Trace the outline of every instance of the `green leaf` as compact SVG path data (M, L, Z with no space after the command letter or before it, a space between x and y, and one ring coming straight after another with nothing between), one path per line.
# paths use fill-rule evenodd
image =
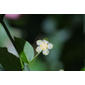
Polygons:
M0 26L0 47L2 47L6 46L6 45L9 41L9 39L1 23Z
M21 66L19 58L12 54L7 51L7 48L0 48L0 63L5 70L10 71L16 71L21 70Z
M22 39L14 37L16 38L14 38L15 40L15 44L18 52L23 62L27 63L31 62L34 57L34 50L30 43Z
M28 65L30 64L24 63L24 67L23 71L30 71L29 66Z
M5 71L4 67L0 64L0 71Z

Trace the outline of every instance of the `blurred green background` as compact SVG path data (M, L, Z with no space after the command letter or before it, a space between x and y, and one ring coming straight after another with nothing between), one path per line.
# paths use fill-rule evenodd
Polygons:
M84 51L85 43L84 37L85 29L85 15L77 14L19 14L18 16L10 15L5 15L4 20L4 21L9 29L9 30L13 36L19 37L24 39L31 43L35 50L36 48L36 41L39 39L47 38L52 44L53 42L54 47L50 52L48 56L45 56L41 54L39 55L38 59L31 64L30 66L30 70L35 71L58 71L62 70L69 71L76 71L85 70L85 55ZM17 54L8 37L4 30L2 25L0 23L0 47L7 47L9 51L10 52L16 55L18 55ZM13 17L10 17L11 16Z

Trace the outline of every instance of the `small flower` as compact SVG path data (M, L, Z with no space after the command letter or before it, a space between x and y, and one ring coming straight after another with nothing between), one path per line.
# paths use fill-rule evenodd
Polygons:
M35 43L39 46L36 48L36 50L38 53L42 52L44 56L45 55L48 55L49 54L49 50L53 48L53 44L50 43L46 40L39 40Z

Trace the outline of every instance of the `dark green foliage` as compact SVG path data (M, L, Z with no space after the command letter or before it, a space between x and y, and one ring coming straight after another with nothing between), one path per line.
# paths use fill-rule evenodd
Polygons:
M1 14L0 17L0 22L4 21L3 20L4 14Z
M0 63L6 71L20 71L21 70L21 66L19 58L18 58L14 55L12 54L7 51L7 48L0 48Z

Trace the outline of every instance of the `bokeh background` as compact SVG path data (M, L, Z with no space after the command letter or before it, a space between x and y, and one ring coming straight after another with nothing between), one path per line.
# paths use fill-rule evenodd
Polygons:
M30 70L35 71L58 71L62 70L69 71L78 71L85 70L85 55L84 51L85 43L84 37L85 29L85 15L81 14L10 14L6 14L4 18L4 21L9 29L10 33L11 31L12 36L14 36L22 38L28 41L34 48L35 50L36 46L36 41L39 39L47 38L52 44L53 42L54 47L50 52L48 56L45 56L41 54L39 55L38 59L36 59L30 66ZM17 54L5 31L4 30L2 25L0 23L0 47L7 47L9 51L10 52L16 55L18 55Z

